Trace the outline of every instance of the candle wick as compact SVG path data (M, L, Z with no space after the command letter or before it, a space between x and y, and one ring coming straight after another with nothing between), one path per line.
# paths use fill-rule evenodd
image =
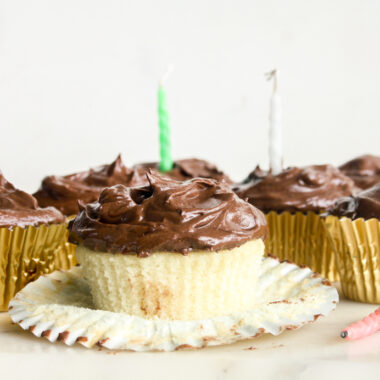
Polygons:
M173 64L169 64L164 74L159 81L159 87L162 87L168 79L174 70L175 66Z
M273 70L267 73L265 73L265 75L268 81L273 80L273 93L277 93L278 91L278 84L279 70L277 69L273 69Z

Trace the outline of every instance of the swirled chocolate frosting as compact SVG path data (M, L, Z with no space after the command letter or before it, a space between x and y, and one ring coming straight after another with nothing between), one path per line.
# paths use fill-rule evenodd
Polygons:
M23 191L17 189L5 179L0 171L0 227L6 227L10 228L18 226L24 228L27 226L36 226L42 224L56 224L64 222L65 218L59 211L52 207L44 208L39 208L37 201L33 196Z
M378 184L368 189L361 192L355 196L346 197L339 199L334 207L330 210L328 214L342 217L344 216L353 219L361 218L368 219L375 218L380 219L380 182Z
M369 188L380 182L380 157L372 155L365 155L358 157L351 160L339 167L340 170L354 181L357 187L364 190Z
M215 165L204 160L193 158L189 159L184 159L175 161L174 164L173 169L167 172L161 174L176 180L183 181L194 178L199 178L197 177L215 179L219 181L225 181L226 183L233 184L230 178L216 167ZM134 166L135 169L152 169L158 172L159 168L159 163L142 163Z
M301 168L295 167L289 168L277 175L268 174L265 178L259 179L255 178L250 182L238 186L234 189L239 196L265 212L275 211L280 212L284 211L295 212L305 212L309 211L320 212L327 210L332 207L339 198L353 194L354 189L354 185L353 181L342 173L336 168L330 165L315 165Z
M71 242L83 245L95 251L120 252L126 254L137 254L142 257L158 251L179 252L185 254L193 250L208 250L215 251L234 248L252 239L265 238L267 231L265 216L256 208L236 196L227 184L210 179L197 178L183 182L173 180L150 171L147 175L149 182L149 186L129 187L118 185L103 190L98 201L84 206L75 219L71 221L69 226Z
M119 155L113 163L101 166L94 169L64 176L49 176L44 179L40 188L34 195L38 201L39 205L44 207L49 206L54 206L67 216L73 215L78 213L78 201L85 203L89 203L97 200L101 192L104 188L118 184L122 184L132 186L147 184L145 170L136 170L127 168L123 163Z

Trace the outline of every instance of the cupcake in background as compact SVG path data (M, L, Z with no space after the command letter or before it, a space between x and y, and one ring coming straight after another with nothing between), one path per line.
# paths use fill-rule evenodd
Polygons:
M148 174L150 185L131 188L119 185L104 189L98 201L84 206L78 216L70 222L70 241L79 244L76 251L92 293L94 302L97 308L148 318L191 320L243 311L251 308L255 300L252 295L258 276L264 249L263 240L267 233L265 217L259 210L236 196L227 184L210 179L197 178L182 182L158 175L153 171Z
M327 237L320 214L330 209L342 197L352 194L355 187L353 181L336 168L330 165L315 165L300 168L296 167L289 168L276 175L267 174L261 170L256 169L251 175L251 180L247 180L233 188L237 194L264 212L268 221L269 235L266 241L266 252L274 255L283 260L290 260L299 265L306 265L313 270L334 281L338 279L338 275L333 252L328 242Z
M346 297L356 301L380 304L380 183L371 188L363 191L355 196L346 197L339 200L335 206L329 212L325 223L329 238L335 254L343 292Z
M42 274L49 273L59 268L59 262L71 261L69 257L57 257L59 246L64 243L66 231L65 217L56 209L52 207L40 208L35 198L31 195L15 188L12 184L8 182L0 171L0 311L6 311L11 298L29 282L34 280Z
M52 175L44 178L40 188L37 192L33 194L38 201L39 205L43 207L54 206L66 216L72 216L78 214L78 201L85 204L97 200L101 192L104 188L118 184L124 184L130 186L135 186L147 183L145 171L141 170L140 171L127 168L122 161L121 157L119 154L115 161L110 164L106 164L101 166L77 173L61 176Z
M176 180L183 181L194 178L199 178L197 177L214 179L219 181L223 181L229 184L233 184L230 178L213 164L207 161L199 159L193 158L189 159L184 159L175 161L172 170L161 174ZM145 169L151 169L157 172L159 171L159 163L153 162L155 163L143 163L137 164L133 167L138 170Z
M364 190L369 188L380 182L380 157L372 155L367 154L353 159L347 162L339 167L340 170L354 181L356 186L360 189Z
M247 178L240 183L234 185L234 189L236 192L241 191L243 191L246 187L247 189L250 187L259 182L265 178L270 174L270 171L262 169L261 169L259 165L257 165L255 169L247 176Z

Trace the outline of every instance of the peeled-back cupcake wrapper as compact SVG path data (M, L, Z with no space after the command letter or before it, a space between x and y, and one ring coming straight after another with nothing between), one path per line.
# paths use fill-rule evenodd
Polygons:
M43 274L49 273L58 268L58 261L65 261L62 256L65 254L58 249L64 242L65 235L67 232L65 224L53 224L48 226L42 225L38 227L30 226L26 228L17 227L10 229L4 227L0 229L0 311L7 310L10 299L29 282L34 280Z
M376 219L365 220L361 218L353 221L345 217L341 218L333 216L327 216L325 224L331 243L336 255L337 265L340 276L343 294L348 298L357 301L376 304L380 303L380 221Z
M302 268L290 263L281 263L276 259L264 258L260 267L260 275L256 287L249 287L245 290L255 297L256 305L248 311L196 320L176 320L146 319L125 314L94 309L89 287L83 276L81 267L76 267L66 272L58 271L40 278L20 291L11 302L9 312L12 320L38 337L43 337L52 342L61 341L68 345L78 343L88 348L98 345L111 349L124 349L136 351L148 351L152 350L169 351L185 348L200 348L213 345L228 344L244 339L249 339L265 333L277 335L286 330L292 330L314 321L320 316L326 316L335 308L339 298L337 290L322 278L307 268Z
M278 213L272 211L266 215L269 231L269 235L265 242L266 248L266 254L270 254L275 256L282 260L289 260L299 265L305 265L332 281L339 281L339 275L335 261L335 255L329 242L326 231L324 227L324 219L317 214L310 212L306 214L299 212L293 214L288 212Z

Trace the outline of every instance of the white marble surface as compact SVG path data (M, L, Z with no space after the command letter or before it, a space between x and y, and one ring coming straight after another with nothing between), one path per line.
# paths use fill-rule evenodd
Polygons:
M333 379L345 377L347 379L378 379L380 370L380 333L359 341L351 342L343 341L339 336L340 330L348 324L374 310L377 306L342 301L331 315L295 331L288 331L277 337L267 335L259 338L230 345L194 351L184 351L169 353L147 353L113 352L102 349L86 349L80 346L68 347L61 343L53 344L43 339L36 338L30 333L11 323L8 313L0 313L0 365L2 379L88 379L193 379L303 379Z

